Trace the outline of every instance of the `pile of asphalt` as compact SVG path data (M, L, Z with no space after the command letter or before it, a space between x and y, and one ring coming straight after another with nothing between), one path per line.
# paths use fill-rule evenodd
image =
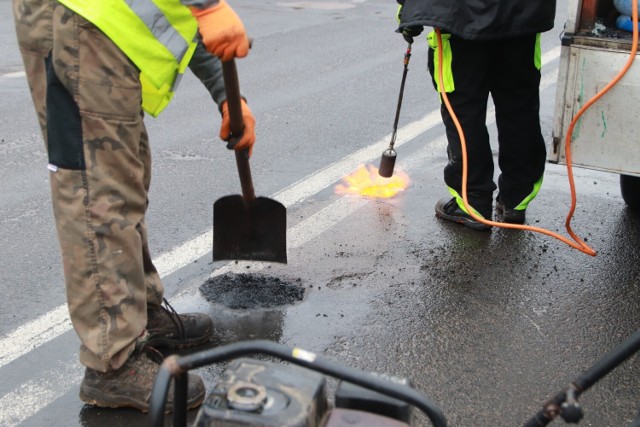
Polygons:
M294 280L295 283L284 281L279 278L264 275L244 274L226 274L210 278L200 286L201 293L208 301L234 309L244 309L269 308L286 305L290 305L303 299L304 289L301 283L301 279Z

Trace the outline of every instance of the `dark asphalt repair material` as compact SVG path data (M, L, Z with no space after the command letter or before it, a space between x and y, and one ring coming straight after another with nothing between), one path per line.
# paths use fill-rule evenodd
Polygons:
M279 278L262 275L250 274L227 274L210 278L200 286L201 293L209 302L220 304L232 309L242 309L269 308L291 304L303 300L304 290L301 283L301 279L295 279L293 283L284 281Z

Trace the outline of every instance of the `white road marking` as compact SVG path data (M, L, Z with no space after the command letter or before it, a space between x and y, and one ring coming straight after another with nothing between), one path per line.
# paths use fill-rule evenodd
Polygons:
M4 337L0 341L0 367L35 349L41 345L55 338L71 329L72 326L70 321L66 304L64 304L30 322L19 327Z
M16 71L18 72L13 72L7 73L0 75L1 78L19 78L26 77L26 73L23 71Z
M37 378L27 381L0 398L0 426L13 426L17 425L36 413L68 391L79 384L84 373L84 367L76 363L70 364L66 360ZM77 361L77 353L71 359Z

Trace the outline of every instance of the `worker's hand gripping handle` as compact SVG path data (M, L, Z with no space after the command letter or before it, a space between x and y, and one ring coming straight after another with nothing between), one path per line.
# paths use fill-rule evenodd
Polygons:
M233 59L229 61L222 62L222 67L229 114L230 126L232 138L239 139L242 135L244 131L244 126L242 112L241 98L238 77L235 62ZM251 174L249 162L249 152L247 148L246 150L235 151L236 161L241 184L242 192L245 203L252 203L255 199L255 194Z

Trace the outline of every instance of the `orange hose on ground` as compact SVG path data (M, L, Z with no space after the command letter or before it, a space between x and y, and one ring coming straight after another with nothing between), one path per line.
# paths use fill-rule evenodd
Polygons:
M466 141L463 130L444 90L442 67L443 61L441 48L438 49L438 58L439 62L438 75L440 94L453 121L460 137L463 161L462 180L462 195L465 208L472 218L487 225L505 228L533 231L553 237L565 243L571 247L591 256L595 256L596 252L574 233L570 225L576 206L576 196L572 165L571 150L571 139L575 125L584 112L614 86L621 79L631 66L636 56L638 41L638 2L633 1L632 12L633 34L631 54L623 69L600 91L585 104L581 107L572 120L567 131L565 149L567 170L571 194L571 206L565 224L567 230L573 241L555 232L542 228L533 226L498 222L485 219L475 214L468 202L467 195L468 165L466 146ZM440 29L435 27L439 47L443 46Z

